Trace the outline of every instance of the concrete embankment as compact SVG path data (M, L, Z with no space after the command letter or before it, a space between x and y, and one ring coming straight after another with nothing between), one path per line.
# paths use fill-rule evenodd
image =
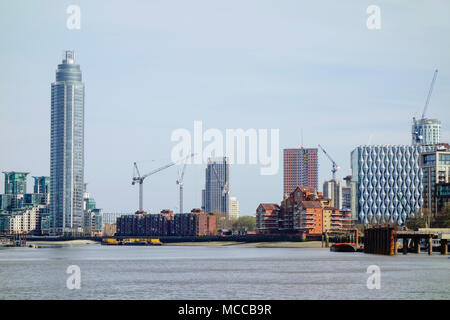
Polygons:
M43 241L40 240L36 241L26 241L26 244L29 245L35 244L36 245L82 245L97 244L101 243L99 241L87 240L74 240L54 241Z
M287 241L271 242L248 242L226 241L206 241L204 242L178 242L166 243L163 245L170 246L236 246L245 247L268 248L321 248L323 244L319 241L292 242Z

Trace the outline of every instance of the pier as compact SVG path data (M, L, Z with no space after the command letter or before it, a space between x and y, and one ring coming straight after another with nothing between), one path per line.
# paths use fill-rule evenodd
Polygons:
M428 255L433 255L433 240L439 240L440 246L439 245L441 255L448 255L448 241L450 238L450 229L446 228L441 229L433 228L424 228L417 231L400 231L396 230L392 227L375 227L366 229L364 233L364 252L371 254L394 255L398 254L399 245L398 240L403 239L402 253L406 254L410 251L417 253L421 253L421 241L426 240L428 245L427 246Z

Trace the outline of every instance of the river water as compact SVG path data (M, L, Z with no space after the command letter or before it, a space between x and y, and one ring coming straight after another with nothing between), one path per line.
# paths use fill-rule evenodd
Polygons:
M327 249L293 248L261 248L230 246L170 246L150 247L104 246L94 244L90 245L55 246L42 248L0 248L0 299L387 299L391 300L406 299L450 299L450 260L448 256L420 254L397 255L393 257L360 253L334 253ZM67 289L66 281L70 275L65 272L70 265L79 265L81 273L81 289ZM367 269L371 264L380 267L380 289L367 289L368 276Z

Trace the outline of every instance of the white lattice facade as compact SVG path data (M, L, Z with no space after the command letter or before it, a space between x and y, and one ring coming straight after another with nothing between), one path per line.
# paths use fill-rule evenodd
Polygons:
M356 209L360 221L366 224L371 223L373 224L395 222L402 225L408 217L421 210L423 203L422 171L419 162L419 154L431 148L424 146L383 146L359 146L352 153L352 168L353 176L352 180L356 182L357 192L357 202Z

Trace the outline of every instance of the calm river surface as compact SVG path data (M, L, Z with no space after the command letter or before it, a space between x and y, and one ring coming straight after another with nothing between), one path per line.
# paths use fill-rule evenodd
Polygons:
M390 299L450 299L450 260L448 256L420 254L399 255L394 257L353 253L335 253L325 249L287 248L260 248L229 246L218 247L198 246L127 247L104 246L95 244L37 248L0 248L0 299ZM66 281L69 276L66 272L68 265L78 265L81 270L81 289L69 290L66 286ZM366 272L369 265L378 265L381 270L381 288L369 290L366 285L369 276Z

